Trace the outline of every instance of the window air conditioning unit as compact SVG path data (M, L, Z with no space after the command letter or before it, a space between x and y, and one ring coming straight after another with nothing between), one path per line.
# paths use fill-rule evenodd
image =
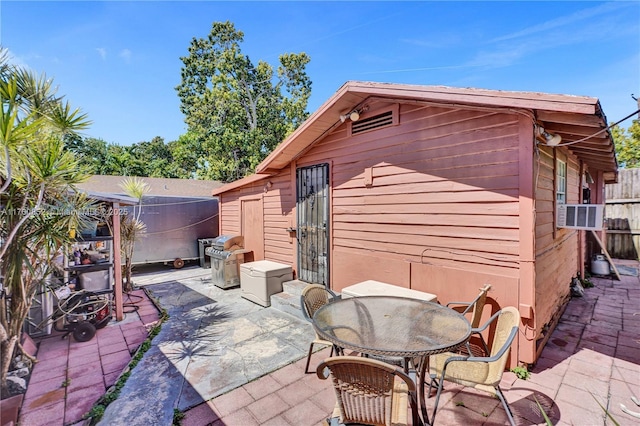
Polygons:
M603 230L604 205L596 204L560 204L557 208L557 227L561 228L565 228L585 230Z

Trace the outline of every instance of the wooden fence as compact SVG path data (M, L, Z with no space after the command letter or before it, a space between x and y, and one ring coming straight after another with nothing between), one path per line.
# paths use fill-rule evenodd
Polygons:
M632 169L619 169L618 184L608 184L605 188L605 195L606 203L605 212L607 231L607 249L611 257L621 259L633 259L640 260L640 168Z

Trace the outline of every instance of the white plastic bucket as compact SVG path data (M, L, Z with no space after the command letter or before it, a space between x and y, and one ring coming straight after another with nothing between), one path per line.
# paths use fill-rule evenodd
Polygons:
M594 275L609 275L611 271L610 270L610 266L608 262L603 255L594 255L591 264L591 273Z

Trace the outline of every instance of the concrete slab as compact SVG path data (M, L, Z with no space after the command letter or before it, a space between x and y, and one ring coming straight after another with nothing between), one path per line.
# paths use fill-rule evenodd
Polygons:
M146 288L169 315L160 332L152 342L152 346L132 372L118 399L107 408L99 425L121 424L136 425L171 424L174 408L184 411L228 392L305 357L309 342L314 338L313 328L308 322L273 308L265 308L240 297L240 288L222 289L212 285L208 277L181 272L178 276L171 274L171 280L160 282L150 276L144 278Z

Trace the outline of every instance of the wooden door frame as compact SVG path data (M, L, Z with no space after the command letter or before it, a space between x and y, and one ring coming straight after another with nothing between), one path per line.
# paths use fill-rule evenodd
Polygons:
M260 237L262 244L262 258L266 257L265 256L264 229L264 194L256 194L252 195L242 196L238 198L240 204L239 207L239 224L240 234L246 238L246 232L244 222L244 202L251 201L258 201L260 204L260 208L261 212L260 216L262 223L262 234Z
M327 224L326 239L325 243L326 247L326 261L325 286L331 289L332 277L333 251L333 247L332 204L332 198L333 192L331 175L333 166L333 160L326 160L302 165L292 162L291 173L294 191L294 206L295 228L299 231L298 202L298 171L301 169L310 168L316 166L326 165L327 169L326 197L326 214ZM299 244L298 240L299 236L299 232L297 233L294 255L297 273L300 275L300 259Z

